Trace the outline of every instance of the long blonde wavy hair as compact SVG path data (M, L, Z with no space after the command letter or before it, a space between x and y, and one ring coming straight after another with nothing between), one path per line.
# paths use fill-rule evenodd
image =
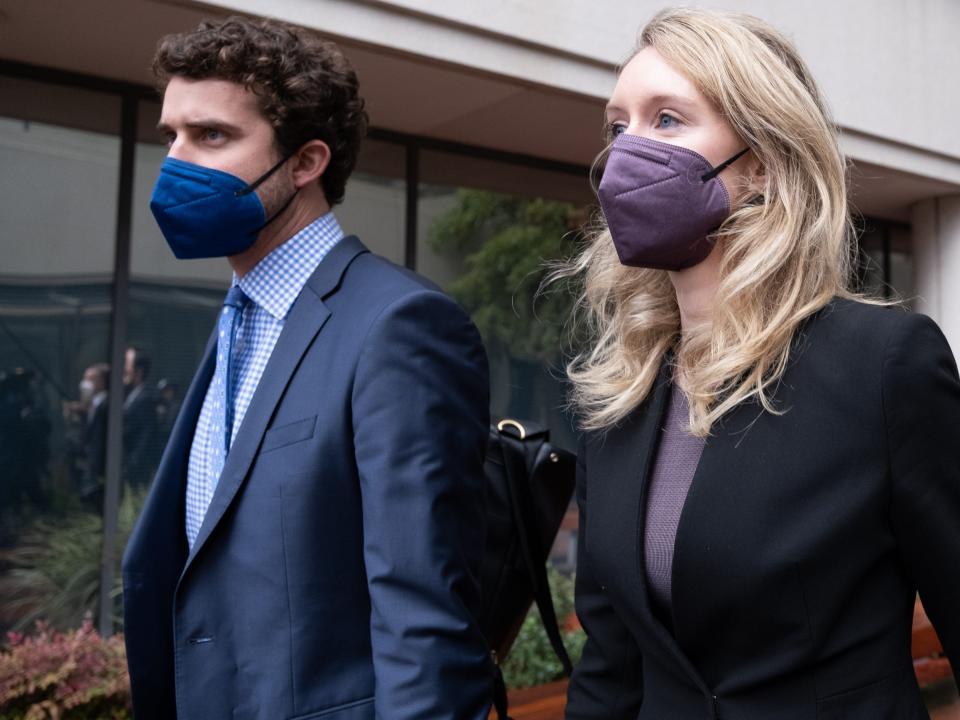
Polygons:
M792 44L773 27L749 15L682 8L660 11L642 31L632 55L651 46L673 67L685 75L727 120L763 166L763 203L737 207L716 233L721 255L719 286L713 307L712 322L703 329L680 333L680 318L675 291L666 271L628 267L620 264L609 232L602 222L590 235L583 251L558 270L554 277L579 277L584 285L574 309L574 328L586 332L587 346L566 368L573 385L572 401L585 429L604 429L617 423L648 397L666 353L673 352L674 370L690 400L689 429L703 438L724 414L747 399L756 398L767 411L777 413L772 391L787 367L792 339L803 321L835 297L860 297L850 287L854 250L846 186L846 167L828 111L810 73Z

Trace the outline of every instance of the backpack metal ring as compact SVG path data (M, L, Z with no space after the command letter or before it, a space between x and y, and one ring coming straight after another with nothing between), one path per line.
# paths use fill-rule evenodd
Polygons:
M519 439L524 440L526 436L526 431L523 425L518 421L511 419L503 419L498 423L497 428L498 432L503 432L503 429L508 426L512 426L520 432Z

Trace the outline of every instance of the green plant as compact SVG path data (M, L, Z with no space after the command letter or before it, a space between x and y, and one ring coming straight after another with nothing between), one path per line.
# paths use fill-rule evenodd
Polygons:
M514 358L548 364L555 362L560 353L564 321L569 313L572 297L564 291L537 294L548 271L546 263L566 258L575 250L570 230L579 224L578 212L573 204L540 199L530 199L481 190L462 189L457 192L457 202L430 225L429 244L435 252L466 256L465 272L446 289L471 315L488 345L507 350Z
M123 640L119 635L104 640L94 629L88 616L79 629L64 633L54 632L46 623L37 623L35 636L9 633L7 647L0 651L0 720L127 720L132 717L129 684Z
M11 620L15 631L30 627L40 618L53 627L62 629L80 626L86 614L97 612L100 592L102 540L102 517L91 512L76 512L64 518L47 518L38 520L21 535L16 546L0 553L0 561L8 568L0 578L0 617ZM143 501L144 493L127 490L121 504L118 520L117 547L122 551ZM118 572L110 596L117 599L121 593L121 579Z
M505 681L508 687L514 689L538 685L560 679L563 674L563 669L552 648L535 604L525 619L515 642L502 666ZM584 631L578 627L574 629L564 628L565 622L574 613L574 579L564 575L551 566L548 570L552 598L558 619L561 625L561 635L571 660L575 663L579 660L586 638Z

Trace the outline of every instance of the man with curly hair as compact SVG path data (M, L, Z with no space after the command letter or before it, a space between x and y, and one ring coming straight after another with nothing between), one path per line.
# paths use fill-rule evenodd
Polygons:
M125 633L136 717L188 720L486 718L492 669L475 618L479 602L478 573L483 540L482 466L488 427L488 368L478 333L464 312L429 282L370 253L357 237L345 236L330 208L341 201L368 122L355 73L337 47L301 29L272 21L232 18L162 39L153 66L164 96L159 128L170 146L150 206L170 247L179 258L227 256L235 277L197 373L186 396L141 516L128 543L123 565Z

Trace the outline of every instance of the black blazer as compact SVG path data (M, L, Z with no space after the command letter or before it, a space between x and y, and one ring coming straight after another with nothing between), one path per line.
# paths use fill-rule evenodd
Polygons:
M672 583L674 636L655 619L648 599L642 546L647 483L670 387L665 367L650 397L615 429L586 435L579 454L578 491L580 518L577 612L589 638L570 684L567 718L666 720L913 720L928 717L914 678L910 652L912 609L917 590L949 656L960 659L960 383L949 347L936 325L927 317L838 299L811 318L797 335L789 366L775 394L780 417L762 411L757 402L743 403L726 416L708 439L684 506L676 538Z

